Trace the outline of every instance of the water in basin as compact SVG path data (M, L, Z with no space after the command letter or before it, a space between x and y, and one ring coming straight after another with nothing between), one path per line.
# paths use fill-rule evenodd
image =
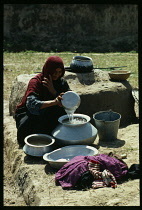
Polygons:
M66 156L64 157L63 155L63 157L56 160L54 160L58 162L63 161L69 161L76 156Z
M84 118L71 116L73 117L65 119L64 118L63 123L70 124L77 124L75 125L79 124L83 124L87 122L88 121Z

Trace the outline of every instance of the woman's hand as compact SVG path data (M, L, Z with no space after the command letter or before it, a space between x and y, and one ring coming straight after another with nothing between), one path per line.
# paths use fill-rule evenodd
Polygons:
M64 93L61 93L58 97L53 100L45 101L44 102L42 105L40 109L41 109L53 106L57 105L61 107L62 107L62 102L61 104L62 96Z
M52 78L50 74L49 76L49 79L45 77L44 76L44 81L42 81L43 84L46 88L47 86L47 88L51 94L55 96L56 95L56 91L54 87L52 82Z
M62 102L61 104L62 97L64 94L65 93L61 93L55 100L56 100L58 106L62 107Z

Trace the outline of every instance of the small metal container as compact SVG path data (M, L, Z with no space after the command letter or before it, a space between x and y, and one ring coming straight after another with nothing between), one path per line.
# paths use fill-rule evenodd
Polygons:
M33 156L35 156L40 157L44 155L45 153L50 152L53 150L53 145L55 141L56 140L52 137L48 135L44 134L30 134L32 135L28 135L25 139L24 138L25 144L23 148L23 151L27 154Z

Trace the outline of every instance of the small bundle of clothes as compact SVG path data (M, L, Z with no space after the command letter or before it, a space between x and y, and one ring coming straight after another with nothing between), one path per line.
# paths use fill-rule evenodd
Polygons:
M95 188L105 187L112 186L110 187L115 188L117 187L117 183L115 178L112 173L108 170L107 169L103 170L103 172L100 171L100 165L98 161L90 160L88 166L90 172L93 176L94 177L94 181L92 183L92 188L97 189Z
M55 177L55 181L56 185L61 185L63 189L83 189L92 188L96 189L102 187L109 187L116 188L117 186L117 181L121 180L124 176L128 178L128 174L129 170L127 164L118 156L113 155L113 153L109 153L108 155L104 154L99 154L95 156L77 156L72 159L67 163L56 173Z

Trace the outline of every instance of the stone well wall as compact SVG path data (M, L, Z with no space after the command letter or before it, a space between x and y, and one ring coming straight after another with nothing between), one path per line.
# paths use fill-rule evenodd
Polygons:
M88 115L91 117L91 123L94 124L93 115L95 113L101 111L111 110L117 112L121 115L121 119L120 124L121 126L133 123L136 119L136 115L134 109L135 100L132 95L132 88L128 81L116 82L109 80L109 77L107 71L95 70L93 72L87 73L78 73L66 72L65 78L68 82L71 89L79 94L81 98L81 103L79 107L76 111L76 113L80 113ZM10 115L14 115L14 111L17 104L18 105L24 94L29 80L35 75L29 75L25 74L23 75L19 75L16 79L13 84L9 101L9 109Z

